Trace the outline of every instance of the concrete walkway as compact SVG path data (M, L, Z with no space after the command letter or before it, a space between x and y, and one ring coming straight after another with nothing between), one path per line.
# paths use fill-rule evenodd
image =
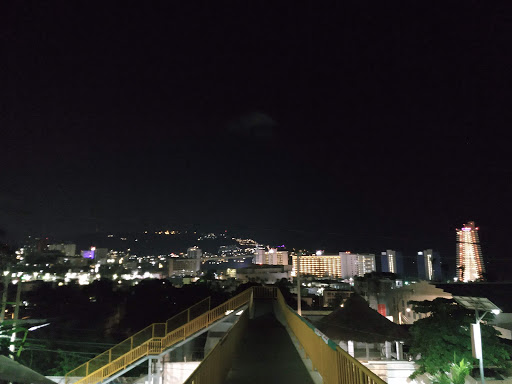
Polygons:
M238 355L234 358L232 368L225 382L229 384L242 383L262 383L267 384L276 383L313 384L313 381L302 361L286 330L278 321L273 312L273 305L271 300L256 300L254 319L249 321L248 329L245 336L242 340Z

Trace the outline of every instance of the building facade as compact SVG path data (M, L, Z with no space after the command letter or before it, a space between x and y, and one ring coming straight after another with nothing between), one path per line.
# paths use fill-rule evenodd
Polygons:
M76 244L67 244L61 243L63 244L52 244L48 245L48 250L60 251L61 252L66 256L71 257L76 255Z
M266 249L258 248L253 259L253 264L266 265L289 265L288 258L288 251L280 251L275 248L272 248L267 251Z
M284 278L286 280L290 279L291 270L291 266L287 265L253 265L255 266L240 269L236 270L236 276L237 280L245 283L250 281L263 283L272 284Z
M197 274L200 269L200 258L196 259L190 258L175 258L173 257L168 259L168 276L178 275L182 276L189 275L193 275Z
M198 259L200 259L201 258L203 254L201 249L196 246L195 246L187 249L187 258Z
M461 228L456 230L457 246L457 259L456 257L457 276L458 280L464 282L469 282L478 280L482 278L485 271L478 233L479 228L475 226L474 222L470 221Z
M376 264L375 255L373 254L359 254L358 257L358 276L363 276L366 274L377 271L376 270Z
M354 254L350 252L341 252L337 255L326 255L319 251L316 255L306 255L300 256L300 271L301 275L310 275L318 277L328 277L332 278L345 279L357 276L362 276L367 273L375 271L375 255L371 254ZM292 272L293 277L297 275L297 256L292 256L293 267Z
M417 313L413 310L413 306L408 302L413 301L431 301L438 298L452 299L452 294L425 281L420 282L404 286L400 288L389 291L387 298L389 304L387 310L387 315L392 317L392 321L399 324L411 324L420 319L427 317L429 314Z
M348 278L360 275L359 274L359 259L358 254L353 254L350 252L340 252L339 255L341 260L341 264L342 278Z
M442 278L441 273L441 263L439 253L434 251L431 249L427 249L422 251L419 251L417 255L418 275L419 278L428 281L439 280Z
M402 275L404 271L403 264L403 258L401 253L394 250L387 250L382 252L381 253L381 258L382 272L386 272L393 273L400 275Z

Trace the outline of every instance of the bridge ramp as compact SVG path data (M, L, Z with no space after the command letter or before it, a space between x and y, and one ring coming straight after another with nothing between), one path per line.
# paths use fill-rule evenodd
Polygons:
M276 383L313 384L311 377L290 338L286 330L276 318L274 313L272 300L255 300L255 309L254 318L249 321L248 329L241 341L240 353L234 358L232 368L225 382L226 384L251 383L262 383L267 384Z

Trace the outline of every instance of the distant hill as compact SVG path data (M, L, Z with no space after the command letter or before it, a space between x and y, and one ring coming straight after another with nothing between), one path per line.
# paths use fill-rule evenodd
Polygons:
M141 255L155 255L175 253L177 254L186 252L187 248L197 246L206 252L216 253L218 249L221 245L237 244L231 237L227 238L208 239L199 241L198 239L200 235L188 232L177 234L133 233L110 234L102 233L87 234L76 237L77 250L89 249L92 245L99 248L106 248L121 251L125 251L129 249L131 254Z

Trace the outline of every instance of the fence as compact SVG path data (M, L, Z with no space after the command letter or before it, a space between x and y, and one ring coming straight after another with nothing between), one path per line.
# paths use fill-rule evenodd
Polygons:
M252 288L253 290L254 298L259 299L276 299L277 297L277 293L278 289L276 287L266 286L253 286Z
M248 318L253 305L253 299L277 299L277 308L309 358L312 362L313 368L317 370L326 384L385 384L385 382L321 333L287 305L280 291L274 287L252 287L211 310L201 311L206 305L207 298L170 319L165 323L155 323L116 346L66 374L66 384L69 384L70 378L74 376L84 377L74 384L96 384L101 382L145 356L158 355L179 342L243 306L249 303L249 309L245 310L238 321L196 369L186 383L191 384L211 383L215 384L223 382L231 366L233 356L247 326Z
M211 384L219 384L223 383L231 367L234 356L240 345L239 341L241 340L247 327L249 316L249 310L245 310L237 322L233 327L217 344L204 359L198 367L187 380L184 384L200 384L204 383Z
M70 384L70 377L83 377L74 384L96 384L106 379L146 356L161 354L167 349L197 332L251 301L252 289L248 289L213 309L209 310L210 298L205 299L184 311L174 316L165 323L155 323L145 328L119 344L80 366L67 373L65 383Z
M293 333L304 350L308 358L312 361L313 367L322 376L324 384L332 384L336 383L347 384L385 384L385 382L325 336L287 305L280 291L277 291L277 306L284 318L288 326Z

